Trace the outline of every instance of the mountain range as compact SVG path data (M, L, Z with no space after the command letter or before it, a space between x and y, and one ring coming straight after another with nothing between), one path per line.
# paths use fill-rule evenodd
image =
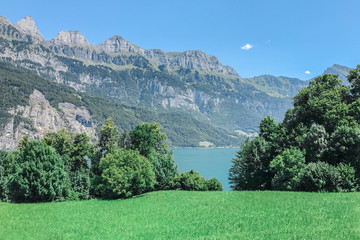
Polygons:
M94 46L78 31L62 31L53 39L45 40L35 23L32 17L26 17L13 24L6 18L0 15L0 82L3 94L0 100L0 148L12 149L24 135L29 135L31 139L41 138L45 132L66 128L76 132L84 132L96 138L99 127L107 117L113 117L116 124L122 130L127 130L144 121L157 121L162 125L169 138L169 144L173 146L193 147L200 146L239 146L243 140L257 133L259 120L269 115L278 121L282 120L286 110L292 106L291 98L309 82L294 78L266 75L250 78L242 78L232 67L222 65L218 58L207 54L199 50L190 50L183 52L166 52L159 49L144 49L118 36L114 36L100 44ZM344 78L350 69L339 64L326 69L324 73L335 73Z

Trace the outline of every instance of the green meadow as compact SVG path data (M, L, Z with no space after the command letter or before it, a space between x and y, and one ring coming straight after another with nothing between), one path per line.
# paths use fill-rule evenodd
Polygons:
M153 192L128 199L107 201L103 200L75 201L26 204L0 203L0 239L360 239L360 193L317 193L262 191L212 192L161 191Z

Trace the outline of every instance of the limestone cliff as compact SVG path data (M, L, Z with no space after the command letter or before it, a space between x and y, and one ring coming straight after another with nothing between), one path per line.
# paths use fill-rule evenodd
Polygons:
M95 137L95 127L92 122L89 112L85 109L76 107L75 105L68 103L60 103L60 111L52 107L49 102L40 91L34 90L30 97L28 106L19 106L9 111L12 117L5 127L0 136L0 149L4 149L8 150L15 149L19 141L26 135L28 135L30 140L42 138L47 132L56 132L62 129L67 129L72 131L75 133L85 133L93 138Z

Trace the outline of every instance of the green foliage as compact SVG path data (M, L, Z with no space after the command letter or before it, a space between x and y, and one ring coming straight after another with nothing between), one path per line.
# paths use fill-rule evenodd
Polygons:
M154 150L151 151L148 157L148 158L152 165L152 168L155 174L156 179L155 190L162 190L171 189L174 183L174 179L178 172L178 170L173 157L173 153L171 150L170 152L165 149L161 151L163 152L158 152Z
M357 188L360 177L360 105L358 87L360 65L356 69L351 71L348 78L352 88L342 85L340 79L335 74L325 74L310 81L309 86L302 89L294 98L294 108L287 111L283 123L276 124L274 120L265 117L260 123L260 132L258 137L251 141L246 141L237 155L230 170L230 182L234 190L249 189L264 189L264 179L272 179L272 185L271 189L313 191L352 191ZM269 160L273 175L269 175L268 166Z
M221 182L217 179L215 178L211 178L206 181L207 189L209 191L223 191L223 187Z
M302 178L302 172L305 165L305 158L303 152L295 148L286 149L279 155L273 159L270 163L271 170L274 172L274 176L272 180L272 185L275 190L296 190Z
M321 125L313 125L305 135L304 144L306 162L316 162L321 160L324 153L328 145L329 136L326 131L324 127Z
M340 187L342 190L343 191L354 191L358 190L358 185L355 174L355 169L351 166L347 164L340 163L337 167L339 174L341 178Z
M321 191L332 192L341 191L340 184L342 179L337 168L327 163L323 162L318 162L314 163L310 163L305 166L299 187L300 190L313 191Z
M71 189L70 184L69 177L67 173L62 159L60 155L56 153L55 149L39 141L30 141L24 148L16 158L13 173L10 175L8 184L9 192L9 198L15 202L39 202L60 200L64 200L70 196Z
M102 191L102 198L118 198L120 197L125 198L144 193L152 190L155 183L155 175L153 171L149 160L139 154L140 152L129 149L121 149L115 148L102 159L101 158L99 167L101 171L101 175L103 182L107 187L107 191Z
M152 151L161 152L164 148L168 147L167 146L163 144L163 141L167 139L167 137L165 133L161 132L161 127L158 123L152 122L154 123L146 123L142 123L142 124L137 126L134 130L130 131L131 144L133 149L137 149L140 153L142 155L146 157L148 157L151 152Z
M203 177L197 172L193 170L190 170L190 171L178 174L175 178L174 181L174 185L175 189L185 190L192 191L207 191L208 189L207 182L204 177Z
M9 176L11 173L12 168L13 170L14 163L16 156L17 152L13 152L9 153L5 151L1 150L0 151L0 201L7 201L9 193L8 188L8 184Z
M241 150L237 152L236 158L232 160L233 165L230 170L229 179L232 186L230 187L234 190L245 190L266 189L270 188L271 180L270 163L269 154L269 143L265 141L264 137L257 137L251 141L247 139L244 144L242 144Z
M354 69L350 70L347 78L351 85L351 93L352 93L354 97L360 97L360 65L357 65L356 69Z
M74 138L74 134L64 129L56 133L52 132L46 134L42 141L48 145L54 147L57 153L60 154L64 162L66 170L69 176L71 184L72 189L74 193L78 199L89 199L90 183L90 169L88 163L92 159L94 159L94 147L89 143L90 139L86 134L77 134Z
M328 149L325 154L326 154L326 158L328 162L335 165L341 162L350 163L354 167L356 171L360 174L360 147L359 149L360 143L360 126L353 127L347 126L340 126L335 129L335 131L331 134Z

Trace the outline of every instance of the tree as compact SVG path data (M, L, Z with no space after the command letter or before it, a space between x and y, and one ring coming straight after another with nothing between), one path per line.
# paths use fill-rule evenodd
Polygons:
M269 147L269 143L265 141L264 137L257 137L251 141L247 139L244 144L242 144L241 150L237 152L236 158L232 160L233 165L230 170L229 176L230 184L232 184L231 188L234 190L250 190L271 189L271 179L272 175L270 171L270 161L268 151Z
M351 85L351 92L353 96L357 98L360 97L360 65L357 65L356 69L354 69L350 70L348 75L347 78Z
M155 175L153 171L149 160L139 154L137 150L115 148L102 159L101 158L99 167L101 172L102 182L101 187L105 187L103 191L101 189L102 197L107 198L119 198L117 197L125 198L144 193L152 190L155 183Z
M101 127L100 131L100 135L99 139L98 144L99 149L96 155L93 159L91 164L92 166L92 173L95 175L100 175L98 167L99 167L99 163L100 159L106 155L106 154L111 152L113 149L117 148L119 137L119 132L117 127L115 126L112 118L108 118L107 120L106 118L105 124Z
M336 167L324 162L318 162L314 163L312 162L305 166L303 171L303 175L299 184L298 189L304 191L309 191L314 192L321 191L332 192L341 191L340 185L342 180L339 172Z
M177 175L178 171L176 164L175 164L172 151L163 151L163 153L156 152L155 150L152 150L149 155L148 158L152 165L152 168L155 174L156 180L155 189L158 190L162 190L169 189L173 186L173 182L176 175Z
M70 154L70 163L69 176L72 184L72 188L77 195L81 199L89 199L90 183L90 170L89 163L94 157L94 148L89 142L90 138L85 134L82 133L75 136L73 144L73 148Z
M58 132L53 132L47 133L44 137L42 141L46 143L46 144L55 148L56 152L61 155L66 155L70 156L71 152L73 148L73 133L64 129L63 129Z
M65 169L64 163L60 155L56 153L55 149L47 145L40 141L30 141L20 153L16 159L13 172L9 177L8 188L9 186L9 198L15 202L39 202L60 200L64 200L70 196L71 192L69 177Z
M166 134L161 132L161 127L158 123L152 122L154 123L144 123L140 125L137 126L134 130L130 131L131 142L132 146L133 149L137 149L140 153L142 155L146 157L148 157L148 156L153 149L157 152L161 152L162 150L167 148L167 146L162 142L166 140L167 137Z
M285 148L284 152L279 155L272 160L270 164L271 169L274 173L274 176L272 180L272 185L274 189L279 190L296 190L301 180L302 176L302 172L305 165L305 158L303 152L298 149L294 148L286 149Z
M360 126L353 127L347 126L338 126L335 130L331 135L329 145L326 152L324 153L326 161L331 164L336 165L341 162L349 164L354 167L359 177L360 171Z
M15 159L17 156L17 152L11 152L9 153L5 151L1 150L0 151L0 201L7 201L9 193L8 188L8 180L14 165Z
M306 150L305 153L306 162L316 162L321 160L326 149L328 145L328 142L329 136L325 129L322 125L318 125L314 124L316 125L311 126L310 130L305 134L304 149Z

